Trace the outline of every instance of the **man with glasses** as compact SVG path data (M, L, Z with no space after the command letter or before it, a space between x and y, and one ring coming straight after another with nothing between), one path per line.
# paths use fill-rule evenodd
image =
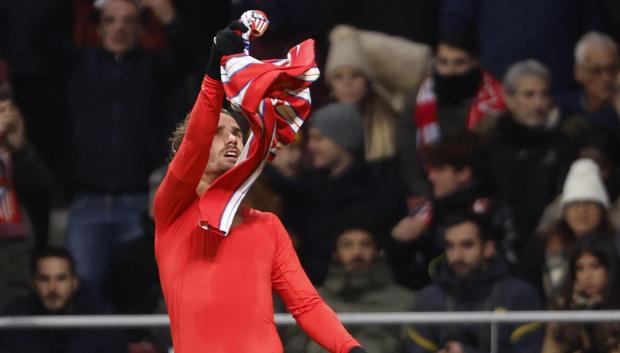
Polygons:
M619 67L618 46L610 36L599 32L588 32L576 43L574 54L575 58L574 75L575 79L583 89L581 92L575 93L558 98L558 102L564 113L583 116L589 124L612 128L617 130L620 128L617 116L611 104L614 92L614 81Z

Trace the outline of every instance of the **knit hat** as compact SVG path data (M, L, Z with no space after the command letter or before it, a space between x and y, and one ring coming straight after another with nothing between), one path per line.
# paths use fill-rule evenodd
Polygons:
M431 60L431 48L425 44L413 42L407 39L378 32L362 30L346 25L338 25L330 33L330 45L326 61L325 76L328 81L337 69L344 66L352 66L362 71L372 84L372 89L379 95L386 100L395 111L401 111L404 107L407 96L418 88L429 72Z
M310 120L311 126L316 128L338 145L349 152L356 157L361 155L363 151L364 145L362 118L357 108L354 104L346 103L331 103L318 110L312 115Z
M590 159L583 158L575 161L571 166L564 185L561 200L561 208L566 207L569 203L579 201L591 201L599 203L606 208L610 207L609 198L601 178L598 165Z
M366 77L370 78L372 74L368 60L363 54L359 41L360 40L358 31L354 27L343 25L338 25L329 34L330 45L326 60L325 69L325 76L328 80L339 67L350 66L362 71Z

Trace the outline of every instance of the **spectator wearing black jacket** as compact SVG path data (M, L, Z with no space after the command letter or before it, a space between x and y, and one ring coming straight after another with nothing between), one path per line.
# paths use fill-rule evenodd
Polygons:
M15 302L7 308L3 315L14 316L43 315L77 315L112 314L111 310L93 293L86 286L81 286L75 270L75 264L71 255L68 251L58 248L48 248L42 250L33 256L31 268L34 290L30 295ZM108 353L120 353L127 352L127 346L123 333L116 330L99 330L95 329L87 330L52 330L33 329L27 330L10 331L6 330L0 332L0 352L5 353L83 353L87 352Z
M518 256L527 258L534 242L533 233L546 205L555 197L561 186L561 181L568 168L573 150L572 144L564 129L566 121L561 113L555 106L550 94L550 72L541 64L533 60L526 60L514 64L508 71L503 81L509 111L496 119L485 121L491 123L479 126L480 133L488 149L492 180L497 191L497 196L510 207L518 237L515 245Z
M538 310L540 306L536 291L524 282L510 276L504 263L500 257L496 256L493 235L484 221L472 214L465 213L455 215L445 222L445 231L443 235L446 244L445 259L438 273L433 279L433 283L421 290L416 297L415 311L434 311L438 312L457 311ZM470 353L490 351L490 329L487 325L455 324L448 325L421 325L409 326L405 331L407 338L407 352L412 353L433 351L442 353L465 352ZM539 353L544 333L540 323L527 323L525 324L511 324L499 326L497 339L499 352Z
M53 179L50 172L25 135L25 125L20 111L13 101L11 91L8 86L0 86L0 229L0 310L18 295L26 293L29 289L28 259L33 248L44 248L47 244L49 217L49 203Z
M105 0L100 7L98 31L102 39L103 48L88 48L78 50L69 85L69 99L73 130L72 147L74 195L70 208L66 245L75 255L79 273L97 289L100 285L110 253L124 243L137 238L142 234L141 215L148 203L148 174L165 160L166 153L165 138L174 125L174 121L168 121L165 102L170 90L183 76L184 60L192 58L187 52L181 23L170 1L142 1L141 6L149 8L165 26L170 47L162 51L148 51L138 47L141 31L141 13L137 3L129 0Z
M441 227L446 217L452 213L467 210L487 219L494 228L500 253L514 265L516 261L512 247L516 234L511 214L508 206L494 197L485 175L485 159L477 136L473 133L465 131L461 133L448 136L441 141L425 149L422 155L426 163L427 173L433 196L429 199L411 198L409 215L405 217L392 229L391 238L386 250L388 258L398 282L415 290L429 283L432 270L428 268L432 260L443 253L443 241L440 234Z

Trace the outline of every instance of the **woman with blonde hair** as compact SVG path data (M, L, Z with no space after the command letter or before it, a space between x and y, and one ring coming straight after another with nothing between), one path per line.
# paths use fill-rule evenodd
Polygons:
M379 162L393 158L396 153L396 115L402 111L407 96L419 86L429 67L431 51L427 45L412 42L403 38L391 36L382 33L362 30L347 25L338 25L330 32L330 44L324 72L333 99L339 102L356 103L362 114L365 136L365 161L370 162Z

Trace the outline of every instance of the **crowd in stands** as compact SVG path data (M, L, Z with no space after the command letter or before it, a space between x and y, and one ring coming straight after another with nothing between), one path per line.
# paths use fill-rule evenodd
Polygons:
M191 107L203 76L213 34L247 9L262 8L271 18L272 28L253 44L251 54L261 59L281 56L304 37L314 37L323 81L312 87L313 112L295 142L281 147L273 163L268 164L244 202L249 206L278 214L289 233L305 270L325 301L338 312L573 310L620 310L620 7L617 0L519 0L299 1L109 0L0 0L0 315L149 314L166 312L153 251L154 233L152 202L170 154L169 136ZM165 353L171 345L167 330L0 330L0 353L96 352ZM369 352L434 352L449 353L490 352L490 325L454 325L352 326L349 330ZM498 334L499 352L620 353L620 323L530 323L501 325ZM297 328L280 330L286 352L310 353L324 351ZM65 223L49 215L60 209L69 212ZM61 222L61 237L50 236ZM276 311L285 310L274 296Z

